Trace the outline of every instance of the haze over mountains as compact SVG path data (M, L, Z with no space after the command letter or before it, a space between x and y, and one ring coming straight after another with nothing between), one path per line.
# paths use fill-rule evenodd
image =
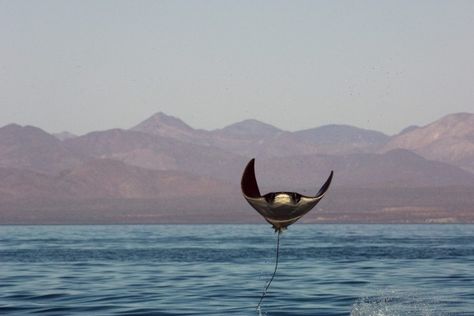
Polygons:
M213 131L194 129L179 119L162 113L158 113L131 128L97 131L78 136L67 133L52 135L36 127L11 124L0 128L0 223L167 223L262 222L258 215L246 204L240 194L240 178L242 170L250 158L256 157L256 172L262 192L274 190L296 190L308 195L316 193L332 169L336 172L333 186L316 211L310 212L304 222L474 222L474 114L459 113L446 116L426 126L409 127L398 134L391 136L375 131L344 125L330 125L294 132L285 131L265 123L250 119Z

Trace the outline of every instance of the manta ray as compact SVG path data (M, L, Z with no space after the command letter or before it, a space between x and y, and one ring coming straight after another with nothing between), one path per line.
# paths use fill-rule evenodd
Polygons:
M251 206L259 213L263 216L266 221L272 225L276 232L280 232L295 222L302 217L318 204L327 191L331 183L333 176L333 170L324 184L315 196L307 196L294 192L271 192L261 196L255 175L255 159L251 159L244 170L241 182L241 187L244 197Z
M276 274L278 266L280 238L280 233L290 225L294 223L316 206L326 193L331 183L333 176L333 170L326 181L315 196L307 196L294 192L271 192L262 196L257 183L255 175L255 159L251 159L244 170L241 181L241 188L244 197L247 201L256 211L262 215L267 222L271 224L274 229L278 234L277 241L275 266L273 274L271 278L266 285L256 309L260 312L260 307L268 289Z

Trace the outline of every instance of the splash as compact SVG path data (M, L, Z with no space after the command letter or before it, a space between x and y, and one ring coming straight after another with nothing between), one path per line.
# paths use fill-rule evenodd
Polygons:
M390 290L373 297L368 297L360 299L353 305L350 316L431 316L441 316L445 314L437 310L437 303L435 299L426 297L412 292L403 292L392 290Z

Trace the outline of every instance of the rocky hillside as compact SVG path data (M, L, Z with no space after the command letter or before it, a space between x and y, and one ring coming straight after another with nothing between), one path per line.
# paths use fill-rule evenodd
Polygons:
M55 137L36 127L28 126L20 126L15 124L11 124L0 128L0 167L8 167L32 170L48 173L54 173L78 165L83 161L85 157L66 148L62 142Z
M382 151L387 151L398 148L408 149L413 151L428 159L446 162L463 168L474 173L474 114L466 113L458 113L446 116L432 123L422 127L414 128L391 138L389 142L383 147Z

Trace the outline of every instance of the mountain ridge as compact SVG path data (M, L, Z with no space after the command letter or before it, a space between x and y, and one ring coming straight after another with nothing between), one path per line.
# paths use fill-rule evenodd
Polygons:
M438 120L426 125L395 136L382 148L382 152L397 148L401 148L411 150L428 159L441 161L453 164L474 173L474 114L468 113L456 113L447 115Z
M304 220L330 222L434 222L450 218L463 222L474 222L474 174L469 166L474 164L474 159L469 150L474 134L472 126L474 115L469 113L459 113L446 116L425 126L408 128L393 136L352 126L332 124L294 132L286 131L260 121L251 119L240 121L220 129L207 131L193 128L179 119L159 112L130 129L109 129L61 139L36 127L10 124L0 128L0 223L100 223L253 222L258 220L241 198L239 182L242 170L250 158L257 157L256 170L262 192L277 190L295 190L308 195L314 194L327 177L330 170L336 171L332 188L315 213Z

